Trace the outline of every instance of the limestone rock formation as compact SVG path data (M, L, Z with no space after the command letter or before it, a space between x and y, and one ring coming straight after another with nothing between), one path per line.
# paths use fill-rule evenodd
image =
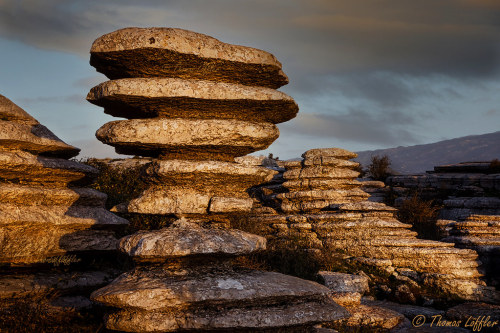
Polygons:
M267 147L280 135L275 124L292 119L299 109L292 98L274 89L288 82L279 62L267 52L245 47L225 44L207 36L179 29L159 28L127 28L102 36L93 43L90 63L113 80L101 84L91 90L87 98L92 103L104 107L104 112L129 119L105 124L96 133L98 139L115 147L117 152L152 157L151 162L143 166L143 178L150 185L139 197L114 207L114 211L138 214L153 214L181 218L170 227L156 231L141 232L121 239L120 249L134 258L138 266L133 272L125 273L108 286L92 293L93 300L115 309L105 319L107 329L134 332L211 331L224 330L233 332L277 329L283 327L292 330L312 329L313 324L331 321L346 316L346 312L331 299L328 289L316 284L280 274L233 268L232 258L265 249L265 238L234 230L228 230L231 219L252 210L253 200L246 191L253 185L270 181L277 172L260 166L236 163L235 158Z
M312 282L276 273L233 268L230 263L231 258L265 248L265 238L235 230L205 229L184 220L179 220L171 227L155 231L142 232L123 238L120 242L120 249L141 264L132 272L123 274L109 285L92 293L92 299L102 304L121 309L107 316L107 327L114 330L147 332L160 331L230 329L234 331L248 329L262 329L289 326L294 327L335 320L346 315L345 311L331 300L328 289ZM155 263L157 267L149 268L150 263Z
M234 82L243 84L277 88L288 83L288 79L281 69L281 65L273 55L264 51L248 47L223 43L212 37L191 31L172 28L126 28L105 35L97 39L92 45L90 63L100 72L112 79L130 77L170 77L228 82Z
M347 160L356 155L341 149L314 149L305 153L302 161L284 162L283 183L262 186L254 191L268 207L273 208L274 212L255 206L250 222L268 226L270 238L291 238L298 239L308 246L322 249L328 253L342 254L347 262L364 265L391 274L400 275L396 272L402 269L410 271L398 280L416 287L420 286L436 288L445 295L470 300L485 300L491 302L500 301L499 293L482 281L477 252L467 249L457 249L450 243L425 240L416 238L416 232L410 230L411 226L400 222L394 217L395 209L378 202L367 201L369 195L360 190L362 184L356 180L358 173L353 169L358 165ZM413 298L402 289L399 293Z
M89 184L97 174L97 170L87 165L67 159L78 155L79 149L66 144L22 109L0 94L0 263L3 267L0 277L0 306L7 311L18 311L19 304L28 304L42 312L65 312L92 306L88 297L91 291L108 283L120 273L117 269L108 268L101 270L97 267L90 268L87 263L95 255L112 254L117 248L118 242L115 236L115 231L125 226L129 222L109 212L104 206L107 198L105 194L89 188L81 187Z
M97 172L94 168L67 159L78 154L79 149L66 144L27 113L4 96L0 96L0 133L0 262L6 264L30 264L43 262L51 257L72 253L84 253L90 251L107 251L116 249L117 242L113 232L116 228L127 224L127 221L108 212L104 207L106 195L95 190L79 187L90 183Z

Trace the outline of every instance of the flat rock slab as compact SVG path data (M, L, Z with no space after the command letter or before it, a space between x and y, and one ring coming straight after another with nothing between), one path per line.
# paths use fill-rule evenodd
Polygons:
M316 158L332 157L340 159L349 159L356 158L358 154L339 148L320 148L314 149L309 150L302 154L302 157L307 160L316 160Z
M118 153L168 158L177 158L203 160L203 159L230 160L237 156L242 156L255 151L265 149L279 137L279 130L274 124L249 122L236 120L214 119L210 120L174 119L158 118L154 119L138 119L110 122L102 126L96 133L97 138L104 143L114 146Z
M317 274L323 279L325 285L331 290L337 292L353 292L363 294L369 291L368 279L366 276L326 271L321 271Z
M50 188L38 186L33 186L10 184L1 183L0 186L0 204L8 204L22 206L65 206L69 207L74 205L85 206L104 207L107 198L106 194L90 188Z
M236 197L225 197L215 196L208 191L199 192L195 190L187 188L177 188L151 187L142 193L138 198L134 199L127 203L123 203L116 206L111 210L114 212L165 215L175 214L177 215L194 214L223 213L239 213L248 212L252 209L253 200L244 192L234 194ZM230 195L230 192L225 195Z
M209 229L202 228L193 223L187 222L183 219L177 221L175 226L154 231L141 231L133 235L127 236L121 239L119 247L121 251L139 260L160 260L170 258L174 258L199 255L224 256L230 255L234 256L246 254L266 249L266 240L262 237L237 230Z
M287 170L283 175L284 180L291 180L309 178L315 178L338 179L356 179L360 172L346 168L342 168L327 166L312 166L299 169L293 169Z
M281 185L290 190L311 190L344 189L348 189L361 186L360 182L356 180L346 179L321 179L308 178L304 179L287 180Z
M45 225L39 225L3 226L0 230L0 246L2 249L0 256L0 262L22 265L37 263L52 262L47 260L48 258L89 251L115 251L118 243L113 231L109 230L101 230L85 229L80 227L70 228L53 227Z
M24 226L45 225L45 227L50 227L61 226L66 228L76 226L89 228L90 226L103 228L124 225L128 224L128 221L111 213L103 207L83 206L27 206L15 204L8 204L0 203L0 226L6 226L13 225Z
M87 165L66 159L37 156L27 152L19 151L0 151L0 179L4 181L15 183L40 184L58 186L65 186L69 183L77 185L84 185L90 183L98 175L98 170Z
M23 297L30 295L50 293L56 290L63 295L74 292L89 292L109 283L121 273L113 269L106 269L98 271L74 271L68 272L50 271L31 273L2 274L0 277L0 299L7 299Z
M40 124L29 124L0 120L0 147L5 150L20 150L27 151L36 155L43 154L41 155L65 158L70 158L76 156L81 150L65 143L44 126Z
M400 313L387 309L375 306L367 306L362 304L357 307L352 308L348 311L351 313L351 317L342 320L335 323L333 327L339 330L370 329L374 331L387 330L394 328L404 321L405 317Z
M126 308L140 310L155 311L191 307L204 307L217 305L227 307L243 306L255 304L264 305L270 305L311 300L322 300L329 297L329 289L317 283L274 272L254 271L248 271L240 272L230 271L198 276L182 276L174 275L163 268L157 269L138 269L132 272L124 273L109 285L94 292L91 296L93 300L105 305L117 308Z
M129 118L150 118L154 117L177 118L206 119L235 119L248 121L278 123L287 121L295 117L298 111L298 106L291 97L282 92L268 88L258 87L250 87L236 84L216 82L201 80L188 80L169 78L132 78L104 82L90 90L87 99L91 103L104 107L104 112L113 116Z
M6 97L0 94L0 119L6 121L11 121L20 123L29 124L33 125L38 124L38 121L21 108Z
M309 327L319 323L332 321L348 316L348 312L330 299L323 302L309 302L261 307L248 304L244 307L225 309L201 309L187 310L183 309L171 312L139 311L122 310L107 316L105 326L109 329L133 332L176 332L180 330L209 331L246 332L279 329L287 329L291 332L307 332ZM296 330L298 326L306 326Z
M263 167L253 166L248 166L237 163L220 161L193 161L176 159L174 160L157 160L148 165L144 171L146 180L149 182L167 187L185 187L200 191L208 189L210 193L222 194L231 191L243 191L255 185L270 181L277 172Z
M90 63L100 72L111 78L136 77L173 77L203 79L241 83L247 85L256 85L277 88L288 83L288 79L281 69L281 63L270 53L254 48L224 43L210 36L186 30L173 28L125 28L102 36L93 42Z

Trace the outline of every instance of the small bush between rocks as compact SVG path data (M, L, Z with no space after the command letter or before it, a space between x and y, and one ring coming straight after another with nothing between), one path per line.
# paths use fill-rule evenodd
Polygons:
M372 179L385 182L386 178L394 172L390 169L391 161L387 155L380 156L376 155L371 157L371 162L367 168L367 173Z
M440 240L439 232L437 229L436 222L439 210L439 207L435 205L432 200L423 200L419 198L418 194L413 194L412 196L404 200L398 210L397 216L400 221L412 225L414 230L418 233L418 237L421 238L435 240Z
M123 169L110 167L107 163L93 158L79 161L91 166L99 170L99 174L95 182L89 186L108 195L106 204L106 208L109 209L121 203L127 202L138 197L148 186L141 178L141 167ZM170 225L176 219L172 216L138 214L127 214L115 213L131 222L120 236L134 233L140 230L156 230Z

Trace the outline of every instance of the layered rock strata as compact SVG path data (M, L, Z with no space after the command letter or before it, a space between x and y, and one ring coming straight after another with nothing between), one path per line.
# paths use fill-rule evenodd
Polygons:
M127 224L127 221L107 211L104 207L106 195L92 189L80 187L90 183L97 172L95 168L67 159L78 155L79 149L66 144L58 138L49 130L4 96L0 96L0 173L0 262L15 265L42 263L51 257L60 256L67 254L82 254L89 251L114 251L117 245L113 230Z
M106 325L110 329L134 332L179 331L240 331L271 330L281 327L303 330L317 323L344 316L345 312L332 301L326 287L279 274L233 268L230 258L265 249L265 238L227 229L232 217L251 211L253 202L246 190L253 185L269 181L276 172L259 166L234 162L236 158L269 146L280 135L275 124L292 119L299 109L292 98L273 89L288 83L279 63L270 53L250 48L226 44L204 35L178 29L160 28L142 29L129 27L101 37L93 43L90 63L112 80L92 88L87 98L90 102L103 107L106 113L129 119L106 124L95 133L98 139L115 147L117 152L151 157L151 162L143 166L143 178L150 185L138 198L115 206L114 211L141 214L152 214L183 218L171 227L157 231L137 233L121 240L120 249L139 262L136 270L121 276L110 285L95 292L92 299L118 310L105 317Z
M399 195L395 202L396 206L412 192L416 192L423 199L432 199L436 204L440 205L439 218L436 226L445 242L454 242L456 247L472 249L478 253L490 283L499 284L498 256L500 252L500 199L499 195L500 185L500 175L493 162L471 162L448 165L436 166L433 171L429 171L424 175L393 176L388 179L388 183L393 192Z
M118 248L115 231L127 225L128 221L108 212L104 206L107 196L103 193L82 186L88 185L97 174L96 169L69 159L80 153L78 149L63 142L48 129L7 98L0 95L0 263L3 267L0 277L0 301L2 308L16 307L17 302L23 302L45 310L51 309L67 310L70 303L72 308L89 307L90 303L88 296L91 291L106 284L120 273L110 268L103 270L85 265L96 255L111 254Z
M234 268L230 261L234 257L265 249L265 238L236 230L206 229L184 220L178 220L171 227L151 232L142 232L123 238L120 243L120 249L135 259L140 264L134 271L123 274L109 285L95 292L91 296L93 300L119 310L108 314L105 325L110 329L131 332L171 332L183 330L197 331L226 330L235 331L271 330L280 327L289 327L290 331L301 331L317 323L332 321L346 316L347 312L332 300L328 289L316 283L277 273Z
M356 155L345 150L333 148L331 149L314 149L304 153L302 161L284 162L283 181L281 185L273 184L259 188L255 191L267 206L273 207L274 213L269 215L269 209L256 207L254 216L250 218L251 222L267 226L272 238L291 238L303 241L307 246L321 248L330 253L341 253L347 262L353 262L397 275L405 269L405 276L399 279L415 286L423 285L436 288L446 294L465 299L484 299L490 301L498 301L499 294L493 288L485 287L479 268L478 256L475 251L455 248L452 243L425 240L416 238L416 233L410 230L411 226L400 222L394 217L395 209L381 203L367 201L369 195L360 190L361 183L356 180L358 173L354 170L357 164L348 160ZM265 210L268 214L262 215Z

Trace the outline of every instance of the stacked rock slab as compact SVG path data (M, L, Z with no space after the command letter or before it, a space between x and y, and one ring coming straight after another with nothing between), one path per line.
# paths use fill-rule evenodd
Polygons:
M19 265L44 262L51 257L64 255L70 253L80 254L89 251L106 251L115 250L117 243L113 230L129 222L108 212L104 207L106 195L96 190L80 187L90 183L98 171L94 168L68 159L79 154L79 149L64 143L44 126L8 99L0 95L0 224L0 262Z
M485 269L486 276L491 278L491 284L500 285L500 216L496 215L471 215L466 220L462 221L453 222L449 224L450 229L449 234L443 241L455 243L455 247L472 249L478 253Z
M253 201L245 191L253 185L269 181L276 172L262 167L235 163L234 158L268 147L280 135L275 124L292 119L299 109L292 98L274 89L288 82L279 62L269 53L251 48L227 44L205 35L179 29L161 28L127 28L102 36L94 42L91 51L91 65L112 79L93 88L87 98L90 102L103 107L106 113L129 119L105 124L96 133L98 139L115 147L117 152L150 157L154 160L143 168L144 179L151 186L139 197L114 208L121 212L170 216L183 219L172 227L152 232L141 232L121 240L120 249L142 263L134 272L124 274L107 287L94 293L93 300L120 309L106 318L106 326L111 329L133 332L225 330L232 331L273 329L279 327L310 327L315 323L332 320L345 314L329 297L326 289L319 285L274 273L234 270L227 258L265 249L265 238L226 229L232 216L251 211Z
M272 237L284 238L291 237L302 240L309 246L343 254L358 263L382 268L389 272L409 269L418 283L439 288L446 293L466 299L485 299L489 301L498 301L498 294L491 288L485 287L478 269L477 253L471 250L454 248L452 243L416 239L416 233L410 230L411 226L400 222L394 217L395 209L381 203L366 201L369 195L360 190L362 184L356 180L358 173L354 169L358 164L350 161L356 154L337 148L309 150L302 155L303 161L284 162L283 182L280 187L275 184L260 189L262 200L274 209L277 213L267 215L255 214L250 221L269 226L273 233ZM261 207L256 212L262 212Z
M54 266L64 266L81 261L88 257L113 251L117 249L117 240L114 234L115 229L127 225L127 221L107 211L104 207L106 195L93 189L81 187L90 183L97 172L96 169L68 159L77 155L80 150L63 142L44 126L7 98L0 94L0 264L4 267L0 276L0 300L3 305L28 297L39 297L55 291L62 296L58 301L75 301L74 294L85 295L112 280L118 273L113 268L102 271L87 268L82 264L69 272L59 272ZM89 300L78 295L77 299L79 304L90 304Z
M108 329L133 332L211 331L217 330L238 331L274 331L279 327L288 327L289 332L304 332L315 323L334 321L347 315L347 311L333 302L328 289L313 282L277 273L232 268L231 258L265 248L265 238L236 230L206 229L181 219L175 222L171 227L156 231L142 232L123 238L120 243L120 249L135 259L139 265L134 271L123 274L108 286L94 292L91 296L93 300L119 310L109 313L105 322Z

